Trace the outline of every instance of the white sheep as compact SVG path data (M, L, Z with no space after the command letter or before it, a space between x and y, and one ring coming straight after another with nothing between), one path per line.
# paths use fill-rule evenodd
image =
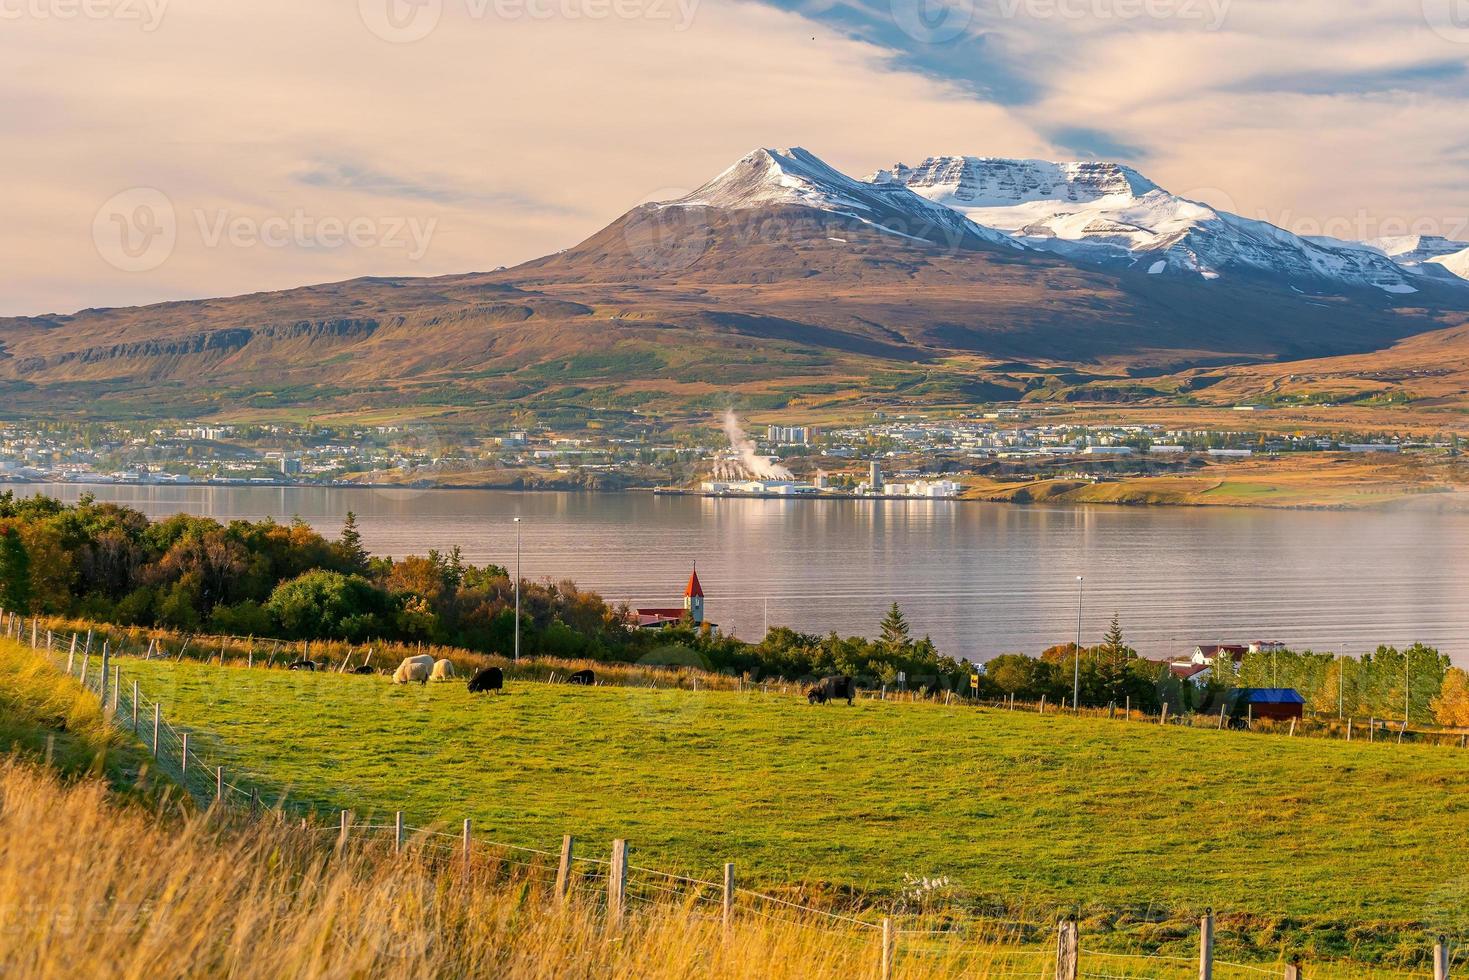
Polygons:
M393 684L406 684L415 681L425 685L436 668L434 657L425 654L406 658L402 661L393 676Z
M447 659L439 659L433 665L432 670L431 679L435 681L446 681L456 677L455 667L451 661Z

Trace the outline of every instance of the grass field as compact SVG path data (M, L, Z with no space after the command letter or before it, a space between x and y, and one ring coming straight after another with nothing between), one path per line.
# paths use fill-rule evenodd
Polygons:
M1466 510L1469 470L1463 460L1444 457L1311 454L1276 458L1265 457L1224 464L1214 464L1201 474L1131 477L1097 484L1074 479L1041 480L1021 483L980 480L970 482L966 497L988 501L1053 503L1347 509L1418 506L1447 510Z
M1192 918L1207 905L1220 910L1223 937L1240 954L1275 957L1282 949L1400 963L1418 961L1430 931L1461 931L1469 885L1459 868L1469 848L1469 755L1441 747L1351 744L933 705L870 701L816 708L791 695L515 684L505 696L474 698L459 684L395 688L382 679L127 661L177 724L192 728L203 752L220 752L229 768L314 807L380 814L401 808L412 822L475 820L478 830L509 843L549 847L571 832L596 854L615 836L632 840L636 862L709 876L727 859L737 863L742 880L770 888L806 881L817 894L899 901L913 876L947 878L934 897L976 910L1029 910L1038 915L1079 906L1090 927L1159 949L1187 949Z

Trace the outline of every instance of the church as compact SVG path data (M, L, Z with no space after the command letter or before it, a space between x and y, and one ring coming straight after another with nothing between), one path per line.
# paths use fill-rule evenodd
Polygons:
M682 608L675 607L653 608L639 608L634 610L633 618L638 628L659 628L680 623L687 618L696 626L705 626L705 596L695 567L686 586Z

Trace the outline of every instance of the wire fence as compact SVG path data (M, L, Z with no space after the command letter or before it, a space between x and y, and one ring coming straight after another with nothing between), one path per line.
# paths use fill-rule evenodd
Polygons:
M942 957L970 974L991 977L1040 977L1058 980L1154 980L1273 977L1301 980L1298 963L1252 964L1216 960L1213 956L1213 914L1201 919L1198 956L1114 952L1080 945L1075 919L1051 922L945 915L942 925L925 925L932 917L914 916L904 929L890 916L879 917L866 910L836 911L737 886L733 864L726 864L723 880L713 881L628 863L626 841L615 841L610 858L576 853L573 837L564 837L560 851L500 841L475 834L468 818L459 834L407 824L400 810L390 823L358 822L350 811L340 811L338 827L314 825L321 815L318 806L292 803L285 790L263 799L261 787L228 771L191 730L179 728L114 658L125 655L107 639L97 651L76 632L60 644L55 634L32 626L31 646L98 699L110 724L134 736L151 755L155 766L203 809L221 807L301 821L301 831L337 848L352 842L483 865L496 864L563 897L574 893L604 901L608 917L619 918L638 908L677 908L690 915L730 922L734 916L753 916L819 932L828 940L871 946L884 980L906 959ZM1441 940L1432 953L1446 980L1450 965L1465 958L1465 949L1451 949ZM5 637L25 642L24 632L7 623Z

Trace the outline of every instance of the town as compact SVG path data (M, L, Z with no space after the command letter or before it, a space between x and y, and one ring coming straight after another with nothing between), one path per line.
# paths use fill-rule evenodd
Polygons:
M185 423L176 426L13 422L0 429L0 481L92 484L357 485L430 484L528 489L655 489L729 496L817 496L951 498L964 493L964 477L1104 481L1136 476L1189 473L1251 459L1322 453L1459 455L1459 438L1450 434L1414 439L1372 432L1274 432L1262 427L1180 428L1151 423L1082 423L1045 408L997 408L950 416L875 413L860 423L821 428L780 422L754 426L748 437L730 412L721 430L706 419L620 416L570 429L535 423L494 434L444 430L420 423L369 426Z

